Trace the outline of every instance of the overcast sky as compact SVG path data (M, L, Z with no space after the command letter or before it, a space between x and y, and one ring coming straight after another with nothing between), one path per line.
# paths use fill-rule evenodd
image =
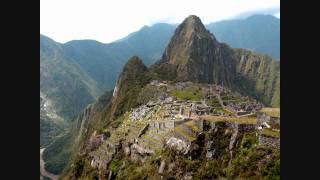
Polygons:
M179 23L183 21L183 19L192 14L200 17L203 23L208 23L231 18L247 12L254 12L265 9L278 9L273 14L280 18L280 0L40 0L40 33L54 39L56 41L63 43L71 40L80 39L92 39L107 43L122 38L130 33L138 30L145 25L151 25L158 22Z

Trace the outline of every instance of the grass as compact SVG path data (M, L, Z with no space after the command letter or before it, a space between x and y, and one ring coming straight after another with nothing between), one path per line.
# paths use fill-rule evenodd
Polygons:
M184 137L188 140L192 142L193 141L197 138L195 138L193 137L184 131L181 127L181 125L180 125L176 127L175 126L174 131L178 133Z
M214 107L221 107L220 103L219 103L218 99L214 98L216 99L212 99L208 100L208 105Z
M266 136L278 138L280 137L280 132L276 131L271 131L273 130L265 128L263 129L261 134Z
M200 130L197 125L196 125L191 121L189 121L184 124L186 125L191 129L193 130L191 131L197 132L201 131Z
M197 89L196 90L194 89L188 89L184 90L174 90L170 92L170 95L176 97L180 100L187 100L198 101L204 98L204 95L202 91Z
M233 117L216 116L208 115L204 115L199 117L203 120L214 122L224 121L229 122L243 124L255 124L257 123L257 119L254 117L249 117L251 116L245 117L239 117L241 118Z
M234 112L231 111L227 109L221 108L217 108L217 112L223 112L225 114L230 115L234 115Z
M272 117L280 117L280 108L263 108L259 111L262 113L264 113Z

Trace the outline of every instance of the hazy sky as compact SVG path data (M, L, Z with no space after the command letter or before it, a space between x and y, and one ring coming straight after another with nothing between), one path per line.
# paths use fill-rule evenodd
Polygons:
M130 33L138 30L145 25L151 25L157 22L180 23L186 17L191 14L199 16L204 24L230 18L242 13L264 9L276 8L279 9L280 5L280 0L40 0L40 33L50 37L59 42L63 43L71 40L80 39L92 39L107 43L122 38ZM276 16L280 18L280 12L275 12Z

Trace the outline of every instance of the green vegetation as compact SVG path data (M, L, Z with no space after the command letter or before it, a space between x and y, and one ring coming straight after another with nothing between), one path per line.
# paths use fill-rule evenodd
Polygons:
M218 112L223 113L224 115L228 115L231 116L235 114L233 112L228 110L229 109L225 109L221 107L222 108L217 108L215 109L217 113Z
M221 106L218 99L216 98L208 100L207 104L212 107L217 108L221 108Z
M174 90L170 92L170 95L176 97L181 100L186 100L199 101L203 99L204 97L204 95L202 91L200 90L202 89L194 88L188 88L190 89L182 90Z
M194 141L196 138L192 136L185 131L183 129L181 125L180 125L176 127L175 126L174 130L177 134L178 133L184 137L188 140L190 141Z
M184 124L186 125L192 129L192 131L197 132L201 131L200 130L198 126L193 123L193 121L189 121Z
M40 145L41 147L45 147L47 146L55 140L63 131L65 127L60 123L56 123L51 121L51 120L44 116L40 117Z
M228 145L228 134L223 137L219 138L218 155L213 159L207 160L201 152L196 156L188 156L178 155L174 150L166 148L158 151L152 156L146 159L143 164L139 162L134 162L126 158L120 157L115 157L111 162L109 168L112 172L117 174L116 179L130 179L134 180L139 179L160 179L160 175L165 179L181 179L185 174L192 173L192 179L200 180L203 179L279 179L280 175L280 155L278 150L262 147L257 148L257 138L254 133L245 133L234 153L234 158L231 162L230 166L227 164L230 158L227 151L225 150ZM165 161L166 165L163 173L159 174L158 171L161 161ZM201 148L201 144L200 141L195 150Z
M45 167L48 171L53 173L56 174L60 174L66 166L68 162L70 157L71 149L65 147L65 143L66 144L71 141L71 137L70 134L65 134L67 135L63 135L55 140L54 142L47 147L43 153L43 158L46 163L45 162Z
M43 180L51 180L51 179L45 176L44 175Z
M155 163L156 163L152 158L148 158L146 162L142 164L142 163L138 162L134 162L126 158L120 157L116 157L112 159L108 168L113 171L113 173L117 174L116 178L117 180L126 179L130 180L151 179L160 179L160 177L157 173L157 168Z
M258 112L264 113L269 116L274 117L280 117L280 108L263 108Z
M146 104L150 101L157 101L160 95L165 93L165 87L160 87L154 86L147 84L149 85L147 85L141 89L141 91L138 96L137 99L137 103L140 104Z
M278 150L268 148L264 147L260 147L256 146L257 142L257 139L253 133L245 135L241 142L240 148L237 150L235 158L231 161L231 166L225 169L228 179L239 179L237 178L246 179L280 179L280 167L278 163L280 163L280 155ZM266 160L267 155L271 156Z
M268 56L259 54L248 50L240 49L234 49L235 54L237 57L238 62L237 67L237 75L235 81L235 86L241 94L246 94L257 99L266 105L274 107L280 107L280 63L272 59Z
M61 179L83 179L98 180L99 178L98 171L92 168L91 168L90 164L86 163L88 162L86 161L80 157L76 157L76 159L74 161L74 168L72 170L73 172L71 177L63 178Z
M280 132L278 131L274 131L270 129L266 128L264 128L261 133L263 135L272 137L279 138L280 136Z
M254 117L249 116L241 117L237 118L239 117L231 117L217 116L207 115L203 115L199 117L202 118L200 119L207 121L215 122L224 121L237 123L242 124L255 124L257 123L257 119Z
M62 117L67 120L71 119L79 113L83 108L96 99L97 96L101 95L102 91L101 87L97 83L93 78L89 76L87 72L83 70L83 68L75 61L64 54L62 46L51 39L40 35L40 88L41 92L45 94L52 102L58 114Z
M267 54L279 60L280 58L280 20L273 16L269 15L254 15L245 19L230 20L218 22L207 25L208 30L214 34L217 39L221 41L226 43L232 47L237 48L244 48L251 49L258 52L262 53Z
M149 83L149 82L151 78L148 69L137 56L132 56L128 61L124 67L122 72L119 77L117 87L118 89L117 96L113 103L111 109L110 116L109 118L113 120L131 109L139 105L140 105L138 101L137 102L138 96L144 86Z

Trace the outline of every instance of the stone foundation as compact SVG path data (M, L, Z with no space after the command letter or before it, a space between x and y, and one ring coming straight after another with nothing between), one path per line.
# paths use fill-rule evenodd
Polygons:
M280 149L280 138L270 137L262 135L260 135L259 138L259 145L271 146L271 147L275 148Z

